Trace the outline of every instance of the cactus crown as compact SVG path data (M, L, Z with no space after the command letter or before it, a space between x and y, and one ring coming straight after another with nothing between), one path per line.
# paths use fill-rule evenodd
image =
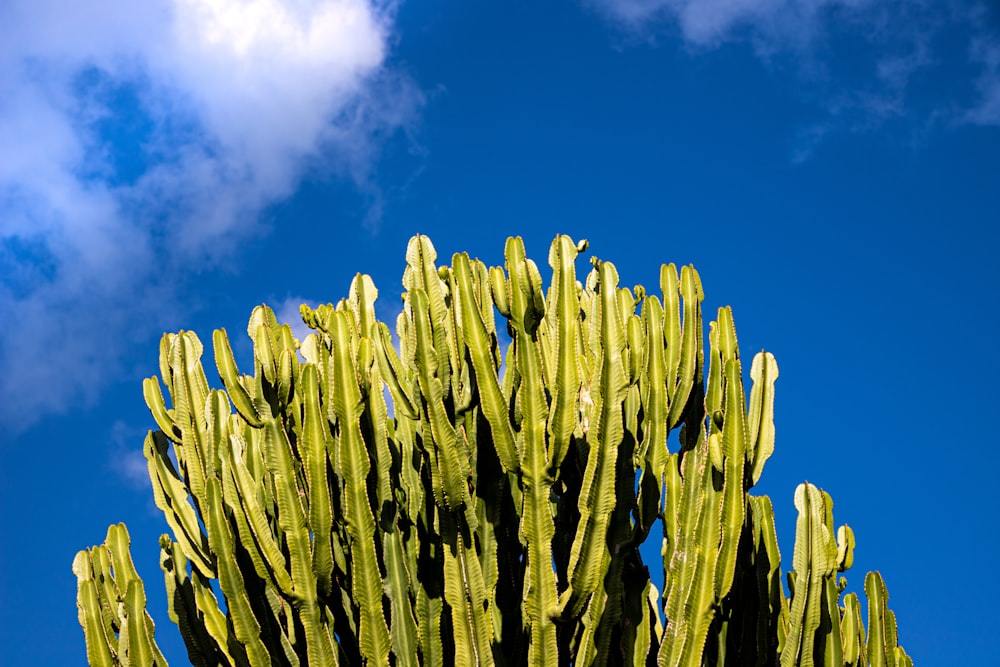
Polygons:
M417 235L407 245L403 309L395 323L398 345L373 308L378 292L369 276L357 274L344 301L300 311L312 332L301 341L264 305L253 310L247 331L254 344L254 374L240 374L225 330L214 332L214 363L224 389L211 389L202 365L203 345L192 331L163 335L159 375L143 382L145 397L159 430L148 434L144 447L156 502L172 531L159 540L171 618L179 627L193 665L660 664L861 665L912 664L897 642L895 621L880 574L867 575L867 633L856 594L841 596L855 541L848 526L835 531L829 495L806 483L794 493L799 516L788 597L783 589L770 499L750 494L773 450L776 360L764 351L752 360L747 398L732 312L721 308L704 347L701 280L693 267L662 266L659 296L621 287L615 265L598 260L580 282L575 261L587 245L559 235L547 258L553 275L548 290L519 238L507 239L504 267L488 267L462 253L440 268L430 240ZM127 530L113 525L104 544L77 555L78 603L91 665L166 664L154 640L143 587L129 555ZM654 586L638 549L657 523L662 527L663 591ZM512 342L506 352L500 348L495 312L505 319ZM668 451L668 433L679 428L679 451Z

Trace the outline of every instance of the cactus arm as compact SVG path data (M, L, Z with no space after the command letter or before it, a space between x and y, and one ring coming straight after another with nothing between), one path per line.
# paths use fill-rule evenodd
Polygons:
M236 563L233 538L223 511L222 493L218 480L209 477L206 487L208 505L206 519L210 544L219 564L219 584L227 599L228 615L231 619L236 637L242 645L246 648L251 667L269 666L271 662L267 650L260 637L260 626L253 614L242 575Z
M370 435L371 443L367 445L372 457L372 464L375 486L375 500L373 506L374 513L383 533L387 530L396 508L396 498L391 473L393 462L393 454L390 449L387 426L388 408L383 391L385 385L374 361L373 342L370 338L364 337L359 340L359 376L366 386L364 393L363 431L366 437Z
M509 319L511 315L509 284L502 267L489 267L488 274L491 294L499 312L504 317Z
M523 509L521 523L522 538L527 550L527 563L524 581L523 611L529 628L528 665L539 665L556 652L556 630L550 615L557 603L555 577L552 567L552 553L551 544L555 529L550 502L551 478L549 472L545 439L547 412L544 394L544 381L536 330L542 318L536 300L532 295L534 289L521 238L508 239L505 252L510 283L510 314L514 337L512 348L514 365L508 365L508 378L516 373L519 380L515 398L517 410L521 414L519 441Z
M800 664L812 664L812 652L803 654L803 645L809 630L803 627L806 623L805 614L808 608L807 601L809 590L811 556L813 537L813 525L814 520L810 505L811 498L810 487L800 483L795 492L795 505L798 513L793 559L794 581L789 574L789 586L792 597L787 638L781 654L781 667L793 667ZM818 627L819 622L817 617L815 625Z
M475 542L479 548L478 554L491 617L494 644L500 648L505 640L504 625L505 616L512 620L520 609L520 587L512 586L502 589L498 587L503 569L503 580L510 576L509 562L517 558L523 548L516 536L516 531L503 524L506 518L504 512L512 501L509 491L509 477L503 470L498 458L493 456L495 449L480 436L479 440L481 449L477 458L476 507L478 530ZM510 539L512 532L515 539Z
M608 563L605 569L606 573L603 584L591 599L588 609L589 615L599 623L594 637L594 663L604 665L611 663L612 651L616 652L626 650L628 636L624 634L614 637L616 629L622 630L623 609L625 594L625 585L622 579L625 562L625 552L620 551L613 556L607 555ZM609 530L609 538L617 544L624 544L627 540L627 533L624 540L618 541L612 536L613 532L622 532L622 527L629 528L627 520ZM627 631L634 632L634 626L629 623ZM612 646L613 638L618 640L618 645ZM620 522L613 520L613 525Z
M291 458L291 446L278 419L269 419L265 421L264 434L267 466L274 480L277 495L278 511L278 524L284 534L289 556L293 589L292 602L298 611L303 625L309 662L316 664L329 664L333 662L331 643L323 625L316 601L317 580L313 572L310 535Z
M425 401L433 442L433 458L437 460L434 469L437 478L435 486L441 489L446 510L457 511L466 500L468 492L467 481L469 474L467 456L459 450L458 435L448 416L443 399L446 379L442 375L438 354L432 345L434 330L429 319L430 315L428 298L422 289L418 288L411 291L417 346L417 366L420 389Z
M177 334L172 333L164 333L160 340L158 363L159 363L160 375L169 392L173 393L173 382L170 365L170 360L172 340Z
M213 344L216 364L220 377L233 404L236 409L246 422L255 427L263 427L263 422L250 396L239 380L239 374L227 334L225 329L218 329L213 332Z
M228 439L231 421L239 427L243 422L238 415L233 415L230 401L225 391L216 389L209 392L209 397L206 403L207 432L206 449L206 457L210 471L217 475L222 470L223 460L227 453L229 445Z
M902 650L898 645L898 639L896 617L894 612L887 608L885 613L886 623L886 641L887 663L895 667L895 658L897 654L897 650ZM884 600L888 601L888 593L885 592Z
M130 538L123 523L109 526L105 543L77 553L72 568L78 580L77 603L80 623L84 630L89 664L102 666L133 665L166 667L167 663L155 642L153 621L147 612L144 586L135 569L130 552Z
M420 477L421 483L415 489L419 498L414 501L417 506L411 516L413 524L409 531L409 538L405 544L409 564L416 577L414 610L417 619L418 637L422 664L440 666L445 665L445 639L442 635L441 625L444 606L443 593L443 562L442 545L437 527L439 523L436 517L441 511L430 493L424 491L429 473L425 464ZM410 450L416 455L416 447L411 445Z
M623 646L626 664L645 664L646 658L650 653L650 647L654 634L652 618L657 615L657 611L649 606L649 595L652 585L647 578L646 584L637 598L643 603L639 611L638 623L628 629L633 633L632 640Z
M669 384L670 377L668 373L668 389L670 393L670 411L668 420L671 428L675 427L680 421L694 384L698 358L701 352L701 325L700 306L703 296L699 278L693 267L685 266L681 272L680 288L683 299L684 316L682 330L679 360L676 373L676 385ZM671 335L675 332L671 322Z
M349 324L346 313L334 313L331 317L331 334L334 340L333 370L338 390L332 398L340 429L339 456L346 489L345 518L351 539L353 601L360 614L360 641L361 651L366 660L378 665L387 665L390 645L388 628L382 612L382 581L374 540L375 524L368 498L366 483L370 465L360 427L361 397L351 357Z
M175 442L181 442L181 433L169 411L166 407L158 379L154 376L143 380L143 392L146 403L157 425L166 436Z
M861 617L860 604L856 593L850 593L844 597L843 614L841 620L841 630L844 665L848 667L856 667L862 664L862 648L865 639Z
M294 401L294 390L297 372L298 363L294 349L285 348L280 351L277 358L277 385L279 402L281 406L287 406Z
M391 626L390 630L393 652L397 665L417 666L418 644L417 627L409 595L410 575L406 567L406 557L403 550L401 534L398 530L392 530L383 536L384 559L387 571L385 591L391 601Z
M554 479L569 447L570 439L576 427L577 415L577 403L580 387L578 339L579 315L579 301L576 291L575 261L577 254L577 247L568 236L562 235L553 240L550 252L549 262L553 272L553 292L556 297L554 310L557 353L556 378L548 423L549 441L549 475Z
M821 627L825 592L825 579L832 576L836 568L836 549L828 523L832 523L832 518L829 514L829 497L809 483L799 485L795 493L795 505L799 513L796 529L796 538L793 559L795 571L795 588L792 599L788 637L781 656L781 667L796 665L812 666L817 634Z
M781 580L780 555L774 523L774 513L770 498L766 496L759 497L749 496L750 507L754 530L753 536L755 553L754 564L758 585L758 594L761 606L757 634L757 655L773 654L774 646L780 655L784 639L784 628L787 621L787 602Z
M668 453L667 446L667 433L668 401L666 391L666 361L664 356L663 333L663 311L659 301L655 296L650 296L643 302L642 315L646 330L644 341L646 348L645 352L646 374L645 388L642 393L644 417L643 424L643 437L640 443L638 459L649 461L650 470L662 493L662 476Z
M435 265L437 257L436 251L427 237L418 235L411 239L408 245L406 255L408 268L404 275L404 284L411 293L417 289L422 290L426 298L426 310L430 326L428 332L431 336L428 342L436 357L436 367L442 386L442 394L446 393L451 381L451 367L449 363L449 350L446 322L448 318L448 308L446 304L444 284Z
M442 272L447 274L449 302L448 316L444 323L448 353L448 363L451 370L451 383L450 392L455 414L456 424L460 423L464 414L472 407L473 396L469 365L466 362L465 340L462 334L462 317L454 271L449 267L443 267ZM468 457L472 457L472 451L467 449Z
M388 420L386 403L379 388L384 386L379 372L373 368L371 373L372 387L368 394L368 408L365 413L369 418L369 424L376 444L377 460L378 511L385 571L384 591L390 602L390 633L392 649L398 665L416 665L418 646L417 628L411 601L413 578L403 544L398 514L406 512L406 507L399 503L397 496L402 480L398 480L398 466L403 463L399 445L390 438L387 426ZM362 339L362 345L370 344L370 339Z
M254 354L257 365L268 382L274 387L278 384L276 364L276 354L269 328L266 324L260 324L253 326L254 319L252 317L251 322L252 332L251 337L254 342ZM262 312L263 306L255 307L255 313Z
M855 537L853 531L848 525L844 524L838 528L837 535L837 571L843 572L851 568L853 564L854 556L853 552L856 544Z
M723 437L724 462L723 517L723 528L715 579L716 587L716 600L720 602L731 589L736 567L737 549L744 522L745 499L744 486L745 451L746 437L743 394L739 361L734 359L726 362L726 392L727 396Z
M645 361L644 357L645 349L644 332L641 319L632 312L634 305L631 309L622 308L620 311L626 319L627 344L625 350L628 361L626 365L628 369L628 383L630 387L637 384L645 367ZM629 294L628 290L622 290L623 294Z
M146 603L142 582L136 579L128 582L124 605L128 638L128 656L129 664L141 665L153 665L153 651L150 644L152 637L148 634L149 629L144 619ZM162 659L155 664L166 665Z
M714 616L715 597L714 568L711 564L717 555L721 516L716 492L712 491L713 468L709 458L707 440L703 441L693 449L686 451L682 458L682 472L683 482L680 501L679 533L669 568L669 594L665 611L668 621L658 660L660 667L694 667L700 664L709 627Z
M532 259L525 257L523 264L527 281L523 286L527 287L526 297L531 300L531 306L533 310L536 325L541 323L545 314L545 299L543 293L543 288L541 274L535 262Z
M114 636L106 632L101 606L87 552L81 550L74 559L73 570L78 579L78 591L77 595L78 617L85 634L88 664L95 667L114 667L116 663L110 644Z
M173 531L187 557L198 570L208 577L214 577L214 568L210 559L210 553L206 539L199 526L195 511L188 498L187 490L174 469L166 453L166 437L157 438L157 434L150 432L145 439L144 451L152 484L155 502Z
M884 581L878 571L866 574L864 589L868 600L868 629L867 652L871 667L892 667L895 663L895 643L894 638L890 637L890 618L887 606L888 595Z
M774 451L775 432L774 423L774 384L779 375L777 362L771 353L761 352L754 356L750 373L753 384L751 391L748 419L749 434L747 454L751 469L750 488L759 481L765 463Z
M580 522L572 548L569 569L570 586L560 599L560 610L571 618L578 615L587 599L597 588L606 571L607 563L604 556L607 546L605 542L610 516L615 504L615 472L619 444L624 436L622 404L628 386L622 359L625 346L623 322L618 311L617 292L618 275L613 266L606 262L600 264L600 364L591 393L596 400L594 411L598 418L597 425L586 434L590 447L579 499Z
M494 665L491 643L493 632L491 621L487 606L487 598L480 564L475 554L475 547L466 544L460 517L443 510L439 515L444 551L444 574L445 596L451 609L452 626L454 633L455 664L472 665Z
M146 600L143 583L136 570L130 554L130 537L124 524L120 523L109 527L105 545L110 554L119 601L123 599L127 633L128 637L126 653L130 664L166 666L166 660L155 643L153 622L146 610Z
M422 664L434 667L444 667L445 663L444 648L444 641L441 635L441 620L443 612L443 600L439 597L430 598L421 586L418 590L417 599L417 614L420 619L419 628L419 635L421 650Z
M599 650L598 635L600 631L601 623L606 609L608 595L602 590L597 590L592 596L589 603L584 611L580 621L583 626L580 639L575 651L579 658L579 662L585 665L600 665L607 664L607 655L600 655Z
M524 494L524 514L522 524L528 549L528 561L525 576L525 595L523 604L530 628L531 636L528 649L528 665L543 666L547 659L556 652L556 629L550 614L557 604L556 582L551 566L551 541L555 532L549 504L549 487L536 481L529 482ZM542 465L542 461L535 460L535 465Z
M680 283L676 266L672 263L668 265L662 265L660 271L660 286L663 299L663 308L662 331L665 354L666 389L670 403L668 407L672 408L681 362L682 340L682 329ZM675 422L671 421L667 425L672 428Z
M662 597L660 591L650 582L647 594L647 607L651 620L651 630L652 634L650 642L650 650L647 656L647 664L651 663L654 664L660 644L663 639L664 630L660 613L660 606Z
M372 337L372 327L376 322L374 304L378 296L378 292L371 277L366 274L357 273L352 281L349 290L348 300L356 316L359 328L359 337Z
M203 348L194 332L183 332L174 338L174 392L172 396L176 407L175 416L182 433L183 447L183 460L177 455L196 508L204 502L206 470L206 453L208 436L205 410L208 388L203 376L200 359Z
M822 657L822 663L824 667L842 667L844 663L843 641L841 631L841 618L836 577L831 575L824 580L824 587L821 614L821 623L817 634L821 641Z
M495 305L492 299L489 270L483 262L477 259L471 265L476 301L480 309L480 314L488 335L496 340ZM494 344L494 358L498 365L500 359L495 356L496 347Z
M394 401L394 407L404 416L410 419L417 419L420 415L410 391L403 386L402 380L404 373L400 361L392 344L391 335L385 323L378 323L376 327L377 333L375 340L376 357L382 377L386 380Z
M162 535L159 542L161 550L160 565L164 574L169 616L177 625L186 646L189 659L195 667L210 667L218 664L231 665L236 664L228 652L226 621L217 604L213 603L206 613L202 613L201 608L196 600L194 586L187 572L187 560L178 543L172 541L168 535ZM216 623L217 617L221 617L221 623ZM201 576L195 571L195 577Z
M515 345L519 371L522 377L518 398L523 417L521 422L524 514L522 518L522 527L528 551L528 562L525 576L526 594L524 605L531 627L531 641L529 647L529 665L542 665L556 647L556 633L550 615L557 602L555 577L551 565L551 544L555 528L550 506L550 494L551 482L547 476L544 433L545 423L545 406L540 366L537 347L521 337L523 333L519 332Z
M673 561L673 553L681 537L680 530L680 521L681 499L683 486L680 471L682 463L679 453L674 453L667 456L667 462L664 467L663 498L661 502L661 509L663 517L663 538L661 548L662 564L664 575L664 587L662 593L662 600L665 607L669 597L673 578L670 571L670 566Z
M705 411L710 420L709 425L709 435L719 435L722 424L724 399L723 383L725 358L720 352L718 322L714 321L709 324L710 363L707 386L705 396ZM716 464L721 473L721 457ZM719 454L721 455L721 444Z
M638 601L641 606L638 610L638 622L634 628L634 638L630 645L624 647L626 651L626 664L646 664L648 656L655 656L659 640L658 634L659 616L657 609L658 605L659 592L649 579L647 572L644 585L639 596L634 596L634 600Z
M303 428L303 438L299 445L305 464L309 498L309 525L313 535L312 567L317 580L319 591L324 596L329 595L332 588L333 560L331 533L333 517L327 474L329 463L326 445L327 422L320 403L319 378L317 368L311 364L304 367L301 378L304 407Z
M288 573L286 560L273 534L266 512L258 500L255 482L247 468L245 460L247 446L239 436L232 434L230 438L231 448L226 467L234 484L236 497L231 505L236 516L243 515L242 521L237 518L238 527L244 520L251 534L247 550L258 551L265 565L266 575L285 595L294 596L294 585ZM227 483L224 478L223 485L224 494Z
M520 237L508 238L505 248L505 256L507 271L510 277L508 290L510 319L514 327L533 337L544 315L542 296L535 293L536 285L533 279L530 260L526 259L523 241Z
M209 580L199 573L194 571L190 580L191 584L191 599L198 621L204 627L205 631L218 648L230 661L235 662L230 654L230 650L245 653L245 649L235 647L229 648L234 636L227 621L227 615L222 612Z
M90 566L93 572L93 577L97 585L97 595L101 610L105 634L112 648L112 653L117 653L117 647L111 643L116 633L120 631L118 600L120 593L117 582L113 574L110 556L106 541L103 547L94 548L90 549Z
M509 421L506 402L500 388L486 327L474 296L468 256L463 254L456 254L453 259L454 271L459 290L462 313L463 331L476 376L483 413L490 425L492 440L505 471L513 472L519 469L518 456L514 442L514 436Z

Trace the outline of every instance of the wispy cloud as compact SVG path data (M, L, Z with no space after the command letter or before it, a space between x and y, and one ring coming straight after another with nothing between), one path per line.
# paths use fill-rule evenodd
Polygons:
M825 110L826 118L798 133L802 140L793 152L796 159L808 154L817 143L834 131L867 131L893 120L907 120L918 134L929 122L994 124L1000 121L1000 39L996 27L997 19L984 4L911 0L584 0L631 36L652 39L675 37L694 55L732 43L748 44L767 67L791 70L801 85L802 97ZM956 42L971 45L955 59ZM926 81L937 78L936 89L930 90Z
M734 31L748 27L762 35L769 35L771 39L793 40L815 31L818 25L817 16L824 8L851 3L849 0L595 0L593 4L613 18L634 29L645 29L652 24L673 22L677 24L685 41L698 47L712 47L733 38ZM793 23L799 29L791 31Z
M970 58L981 65L981 73L976 82L976 86L979 93L977 103L965 113L964 121L980 125L989 125L1000 126L1000 36L982 36L974 41L970 49Z
M108 457L107 467L131 488L138 491L149 491L151 486L146 459L141 448L135 445L141 443L146 433L145 429L132 427L119 420L113 423L110 433L111 445L108 449Z
M148 337L178 306L173 282L182 267L209 266L228 259L248 237L262 233L258 216L265 207L292 194L304 172L319 167L351 179L378 204L369 174L380 139L408 122L421 102L416 86L385 65L393 26L393 7L382 0L98 0L82 4L41 0L15 0L0 7L5 36L0 46L0 271L0 424L16 430L73 403L93 401L131 343Z

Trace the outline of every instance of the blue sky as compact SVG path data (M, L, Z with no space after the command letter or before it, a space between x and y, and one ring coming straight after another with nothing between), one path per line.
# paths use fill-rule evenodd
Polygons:
M1000 463L991 424L998 400L996 340L1000 201L1000 13L988 3L906 0L648 0L405 2L281 0L94 0L78 3L11 0L0 5L0 504L7 523L0 546L0 640L6 665L66 665L85 661L70 565L75 551L103 540L108 523L126 521L164 651L178 665L185 654L165 611L155 538L167 528L151 503L141 442L153 422L142 403L141 378L155 374L160 333L186 328L208 340L214 327L243 332L252 306L265 301L293 322L299 302L337 301L357 270L375 277L383 319L396 315L406 239L428 233L443 258L460 249L499 265L505 237L519 233L540 265L556 233L590 239L590 252L617 264L624 283L655 287L660 263L695 263L706 289L705 318L732 304L744 357L764 347L777 356L776 451L757 490L773 498L787 570L794 532L793 490L806 479L833 494L835 521L852 525L859 541L849 589L860 590L867 569L883 572L900 625L900 640L919 665L989 663L998 614L982 578L997 565L998 526L988 472ZM236 354L249 355L250 341L239 339Z

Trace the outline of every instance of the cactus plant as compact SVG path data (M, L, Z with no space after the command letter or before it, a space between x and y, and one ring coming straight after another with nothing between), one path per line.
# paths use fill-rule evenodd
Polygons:
M559 235L551 245L549 289L518 237L507 240L504 267L490 267L461 253L441 267L430 239L418 235L407 247L403 307L392 334L374 315L378 292L369 276L357 275L344 301L300 310L312 332L301 341L264 305L253 310L247 332L254 344L254 372L240 373L225 330L213 334L214 364L224 389L212 389L202 364L203 346L192 331L163 335L159 375L143 382L144 395L157 427L143 446L156 502L172 532L159 540L170 612L194 665L605 665L911 665L900 646L883 579L871 572L864 583L870 611L866 634L857 594L842 596L855 538L845 525L835 533L830 496L803 483L794 494L799 516L789 591L783 589L771 501L750 493L774 448L775 357L764 351L753 357L748 398L731 310L721 308L704 347L699 276L692 267L662 266L659 297L620 286L616 267L597 259L581 282L575 264L587 245ZM91 665L164 665L123 525L111 527L105 544L80 552L73 565L79 584L78 606ZM662 527L662 562L644 563L639 549L657 523ZM512 342L502 351L495 314L501 314ZM651 581L649 566L663 569L662 592ZM679 448L668 451L668 434L679 429Z

